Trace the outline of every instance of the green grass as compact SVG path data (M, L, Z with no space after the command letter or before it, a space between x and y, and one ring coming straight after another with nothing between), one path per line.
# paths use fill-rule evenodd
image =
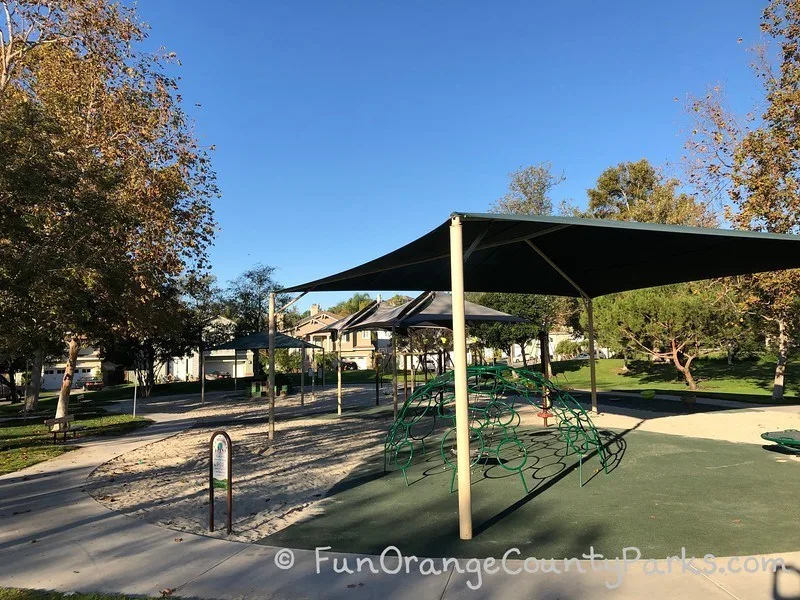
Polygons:
M62 592L13 588L0 588L0 600L107 600L126 600L130 598L143 598L139 596L129 596L118 594Z
M31 419L15 419L10 421L0 422L0 474L13 472L60 455L77 447L61 443L53 444L52 435L40 419L36 419L32 425ZM125 415L103 415L97 416L97 412L86 411L76 416L75 422L87 427L79 432L79 436L107 436L121 435L148 425L153 421L144 418Z
M771 402L772 381L774 376L774 363L763 359L737 362L729 366L724 359L696 360L693 365L693 373L698 383L698 393L706 397L716 397L744 401ZM597 361L597 384L599 390L614 391L653 389L664 393L683 394L690 392L683 379L672 364L654 364L643 361L628 361L626 372L623 359L605 359ZM566 388L590 389L589 361L559 361L553 365L556 384ZM785 403L794 403L800 400L800 363L793 362L787 365Z
M591 547L607 556L618 556L623 547L636 546L645 558L662 558L680 553L681 547L698 557L710 553L720 556L794 551L800 549L793 509L800 494L800 462L753 444L740 444L633 431L611 442L615 467L609 475L599 472L583 488L579 487L576 455L564 456L564 446L553 429L521 428L517 432L528 448L528 465L524 473L532 493L526 495L518 474L505 471L497 464L475 467L472 478L474 540L463 542L458 539L457 494L449 491L451 471L443 469L437 439L429 441L427 458L420 452L408 473L409 487L397 469L382 477L383 458L378 454L330 491L323 511L261 540L263 544L297 548L332 547L332 551L378 554L390 544L399 547L405 555L440 557L500 557L508 548L519 548L522 556L545 558L579 557ZM600 465L596 456L584 461L583 476L586 481Z

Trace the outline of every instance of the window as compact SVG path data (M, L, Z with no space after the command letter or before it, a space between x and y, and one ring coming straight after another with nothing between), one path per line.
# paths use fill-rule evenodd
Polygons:
M361 334L362 339L369 340L370 338L370 331L364 330L366 331L362 331Z
M57 369L56 372L58 374L63 374L65 373L65 369Z
M349 333L344 335L344 341L349 343L350 341L350 335Z
M87 368L83 368L85 369L81 369L81 373L90 373L91 371L91 369Z
M54 370L50 369L51 370L45 370L44 373L46 375L50 375L54 374Z

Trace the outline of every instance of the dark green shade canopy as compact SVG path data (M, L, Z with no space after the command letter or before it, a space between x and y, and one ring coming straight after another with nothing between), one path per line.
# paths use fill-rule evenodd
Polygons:
M269 339L268 332L258 332L252 334L241 336L209 349L211 350L257 350L269 348ZM321 347L305 341L277 332L275 334L275 349L288 348L311 348L322 349Z
M755 232L562 217L453 213L461 218L465 256L464 277L466 291L526 293L595 297L616 292L682 282L800 267L800 237ZM322 279L289 288L283 291L418 290L451 290L449 221L411 243L365 264Z

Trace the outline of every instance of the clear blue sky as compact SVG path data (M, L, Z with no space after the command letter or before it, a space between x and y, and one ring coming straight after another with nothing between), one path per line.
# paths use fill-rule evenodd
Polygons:
M151 40L179 53L181 91L202 142L216 145L214 162L223 196L214 204L220 229L211 255L215 273L223 283L258 262L278 267L277 278L284 285L297 284L359 264L414 239L440 223L454 210L482 212L505 191L509 171L546 160L567 177L554 196L585 204L585 193L603 169L617 162L645 157L657 164L680 160L687 121L684 108L687 93L702 93L709 84L721 83L736 105L746 106L757 97L746 48L759 39L758 20L764 3L754 0L589 1L555 2L402 1L221 2L141 0L140 16L152 25ZM328 293L304 297L301 309L316 301L328 306L349 294Z

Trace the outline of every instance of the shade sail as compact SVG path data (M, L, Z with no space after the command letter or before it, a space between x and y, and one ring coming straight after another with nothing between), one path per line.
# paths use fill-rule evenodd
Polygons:
M248 335L240 336L220 345L210 348L210 350L257 350L269 348L269 337L268 332L258 332ZM321 347L305 341L277 332L275 334L275 349L288 348L309 348L322 349Z
M579 288L588 298L626 290L719 277L800 267L800 237L743 231L563 217L454 213L462 220L464 250L467 257L464 267L465 290L477 292L504 292L580 296ZM365 264L322 279L295 286L283 291L418 290L450 290L449 221L411 243Z
M371 330L376 329L395 329L402 331L415 327L435 327L452 328L452 298L450 294L438 292L425 292L416 298L399 306L389 306L384 303L380 304L375 310L343 329L343 331ZM527 320L471 302L465 302L465 319L466 323L491 322L519 323Z

